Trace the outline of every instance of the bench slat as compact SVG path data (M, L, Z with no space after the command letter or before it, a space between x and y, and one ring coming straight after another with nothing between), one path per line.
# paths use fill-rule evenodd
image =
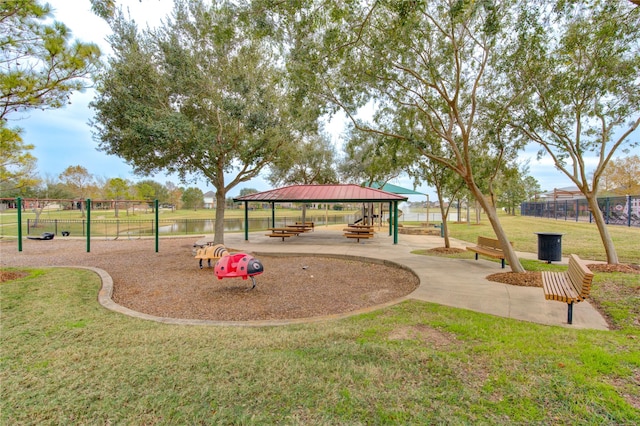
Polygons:
M544 295L546 300L554 300L564 302L568 304L568 324L572 323L572 304L586 299L590 292L593 274L586 266L576 254L569 255L569 263L567 271L563 272L559 272L543 271L541 274L542 278Z

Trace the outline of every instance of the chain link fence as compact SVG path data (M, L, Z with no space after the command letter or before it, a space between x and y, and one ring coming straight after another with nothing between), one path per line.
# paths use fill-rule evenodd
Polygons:
M566 199L564 200L558 200L542 202L526 202L521 204L521 215L537 217L580 222L593 222L593 216L586 199ZM640 227L640 195L634 195L632 196L606 197L598 198L598 204L601 211L607 224L616 225Z

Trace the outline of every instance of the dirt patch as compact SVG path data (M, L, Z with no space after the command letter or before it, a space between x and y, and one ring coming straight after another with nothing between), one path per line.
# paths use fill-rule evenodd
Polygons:
M219 280L215 277L213 268L198 269L198 262L193 256L193 239L163 239L156 254L153 240L130 240L120 241L100 240L92 241L90 254L86 252L86 241L61 239L48 241L26 241L22 253L3 245L0 265L33 267L44 266L89 266L105 269L114 280L113 300L119 304L139 312L161 317L231 321L293 319L345 313L392 301L411 293L419 284L418 278L409 271L388 265L337 258L309 256L257 256L264 266L266 272L256 277L257 287L250 291L251 281L234 278Z
M533 287L542 287L542 280L540 272L526 272L522 273L508 272L503 273L498 273L492 274L486 277L487 280L511 285Z
M466 250L458 248L457 248L436 247L425 251L426 254L445 255L456 254L461 253L466 251Z
M593 272L616 272L636 274L640 274L640 268L638 265L624 264L617 264L613 265L607 264L588 264L587 267Z
M9 271L0 269L0 283L11 281L17 279L22 278L28 275L28 273L24 272Z
M527 272L521 273L505 272L503 273L497 273L486 276L487 280L511 285L537 287L542 287L542 280L540 272ZM620 264L616 265L600 264L590 264L586 266L593 272L609 273L610 272L633 273L640 273L640 270L631 265Z
M458 342L455 334L444 332L426 325L420 324L416 325L406 326L392 330L388 336L388 340L419 340L430 346L432 346L440 349L446 347L454 345Z

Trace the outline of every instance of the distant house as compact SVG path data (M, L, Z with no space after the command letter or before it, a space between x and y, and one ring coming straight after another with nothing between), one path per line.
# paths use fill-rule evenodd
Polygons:
M546 193L539 194L539 198L540 198L544 201L567 200L574 199L583 199L585 198L581 191L577 187L554 188L554 190Z
M214 209L216 208L215 197L215 192L211 191L209 191L203 195L203 205L204 209Z

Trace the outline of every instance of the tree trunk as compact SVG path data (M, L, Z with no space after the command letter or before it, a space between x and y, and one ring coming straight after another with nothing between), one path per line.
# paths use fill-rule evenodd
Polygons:
M602 241L606 254L608 264L618 264L619 262L616 249L610 235L601 210L599 208L595 194L585 195L594 219Z
M468 185L481 207L486 213L495 234L500 243L508 263L513 273L514 272L521 273L525 271L518 258L513 247L510 243L501 225L495 208L484 196L477 186L472 181Z
M445 248L451 248L450 241L448 230L448 224L447 219L448 211L446 211L441 202L441 208L440 206L442 221L441 225L442 227L442 234L444 238L444 244Z
M449 207L445 209L443 200L442 193L439 187L436 187L437 196L439 201L439 205L440 209L442 222L441 221L442 230L442 234L444 237L445 248L450 248L450 241L448 231L447 219L448 215L448 211Z
M214 244L224 244L224 222L225 206L226 194L224 188L220 188L216 190L216 212L215 216L214 239Z

